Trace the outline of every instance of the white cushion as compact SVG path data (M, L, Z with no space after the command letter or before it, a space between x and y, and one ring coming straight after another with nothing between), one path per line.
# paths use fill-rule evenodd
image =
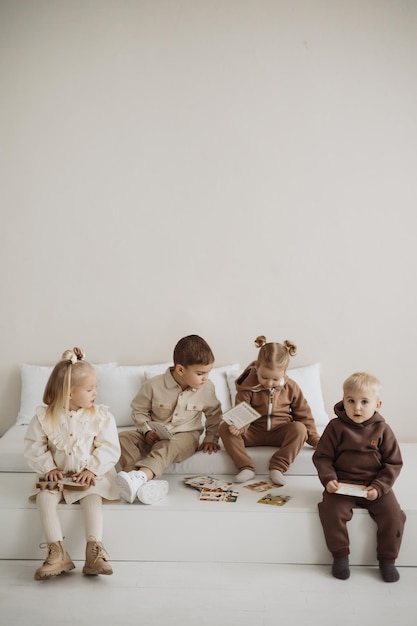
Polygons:
M172 364L168 363L140 366L136 365L126 366L119 366L115 363L94 364L98 378L98 388L97 403L107 405L114 416L118 427L132 426L130 404L146 379L165 372ZM21 375L22 385L20 406L16 424L28 424L35 413L37 406L41 405L45 386L54 366L42 366L21 364ZM288 375L299 384L310 406L317 425L326 425L328 421L328 416L325 410L320 381L320 365L317 363L312 365L288 370ZM236 363L214 368L210 371L210 378L215 386L217 396L224 412L233 406L236 394L235 381L241 371L240 365Z
M129 366L119 365L113 368L109 368L98 373L97 398L96 403L108 406L111 413L114 417L118 427L127 427L133 424L131 416L131 403L145 381L145 367L133 365Z
M54 366L42 366L26 364L21 364L21 395L20 406L16 422L18 424L29 424L35 413L37 407L43 404L43 395L45 387ZM114 370L117 363L106 363L94 365L97 372L99 386L101 376L109 370Z
M180 463L173 463L165 470L164 474L204 475L209 474L216 475L226 474L235 475L237 471L230 457L219 441L221 448L219 452L211 454L198 452ZM0 439L0 472L32 472L24 457L24 439L28 426L14 424ZM287 472L286 475L316 475L316 471L311 459L314 449L305 444ZM264 446L250 448L250 454L253 459L258 474L267 474L271 456L276 452L276 448ZM128 429L134 429L133 425ZM122 468L117 466L118 470Z
M299 385L311 409L317 427L318 426L324 426L328 423L329 418L325 408L322 392L320 378L320 364L316 363L311 365L287 370L287 375ZM240 373L239 371L237 375L233 372L228 374L227 378L231 395L232 403L235 403L236 391L235 382Z
M36 408L44 402L42 400L45 387L54 366L40 366L25 364L21 364L21 395L20 406L16 422L18 424L29 424L32 418L35 414Z
M168 368L173 366L173 362L166 362L168 363L163 363L152 365L145 365L144 368L145 376L145 380L147 380L157 375L163 374Z
M231 458L221 444L221 448L218 452L210 454L199 451L194 454L180 463L173 463L165 470L164 474L184 474L189 476L204 475L228 475L232 476L236 474L237 470ZM286 473L286 475L316 475L316 470L312 461L313 448L305 444ZM269 460L277 450L277 448L266 446L250 447L249 453L254 463L257 474L269 474Z
M329 418L325 408L321 387L320 374L320 364L316 363L311 365L303 367L291 369L287 371L288 376L298 384L310 406L315 422L317 426L323 426L327 425Z
M241 371L240 365L236 362L235 364L218 367L213 368L210 372L209 377L215 386L216 395L220 402L222 407L222 411L224 412L232 408L232 399L228 382L228 376L238 376Z

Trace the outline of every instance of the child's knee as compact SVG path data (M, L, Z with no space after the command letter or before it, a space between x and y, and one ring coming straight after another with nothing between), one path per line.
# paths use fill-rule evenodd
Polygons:
M308 435L307 429L303 422L295 421L293 422L292 423L292 428L293 432L295 432L299 438L303 440L304 442L307 441Z

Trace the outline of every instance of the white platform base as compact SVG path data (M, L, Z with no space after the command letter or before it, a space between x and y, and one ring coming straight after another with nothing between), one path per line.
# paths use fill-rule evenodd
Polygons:
M197 490L184 485L182 476L169 476L170 493L164 500L151 507L139 503L129 504L122 502L104 503L104 544L112 561L249 562L308 564L329 564L331 557L326 547L317 511L317 504L321 499L322 488L316 476L288 476L286 486L274 491L293 497L282 507L269 506L256 503L261 494L237 485L240 495L236 503L199 502ZM27 499L34 475L26 473L0 473L0 513L2 525L2 538L0 544L0 559L42 559L45 553L38 547L44 540L36 505ZM401 566L417 566L417 502L415 496L414 479L417 474L417 454L409 458L404 454L405 467L395 486L395 492L407 517L404 540L397 564ZM376 527L366 511L357 509L349 525L351 548L351 565L372 565L376 563ZM85 544L83 520L79 505L63 505L59 509L67 549L75 561L84 559ZM415 453L416 444L410 444L409 451ZM267 477L257 476L258 480Z

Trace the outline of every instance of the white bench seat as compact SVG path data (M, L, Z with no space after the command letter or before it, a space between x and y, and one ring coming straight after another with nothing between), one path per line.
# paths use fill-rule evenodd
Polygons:
M170 494L158 504L148 506L136 502L132 505L121 502L104 503L104 544L112 561L251 562L309 564L326 564L332 561L325 545L316 505L321 499L322 488L317 476L287 476L287 484L274 491L293 497L282 507L263 505L256 503L262 494L250 490L241 485L235 485L240 495L235 503L199 502L198 491L184 484L184 475L172 474L164 477L170 482ZM43 559L43 553L38 547L44 540L36 505L27 499L35 474L19 472L10 473L4 472L0 474L0 512L2 523L1 559ZM417 566L417 502L415 486L417 471L417 444L401 444L404 466L395 486L395 492L407 516L404 540L397 564L403 566ZM349 525L352 565L375 565L376 526L366 511L357 509ZM84 532L80 506L61 504L59 508L67 547L73 559L83 560L85 547ZM232 475L219 475L217 477L233 481ZM268 476L257 475L256 480L266 479Z

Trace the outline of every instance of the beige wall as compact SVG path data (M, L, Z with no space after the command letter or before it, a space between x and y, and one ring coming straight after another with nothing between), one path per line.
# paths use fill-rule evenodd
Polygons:
M271 340L293 339L300 349L291 366L320 362L327 410L341 397L341 382L354 370L370 370L383 380L384 414L402 441L417 441L415 406L415 331L417 83L417 2L400 0L0 0L1 143L1 270L0 433L14 422L19 402L19 363L54 363L65 348L82 344L91 360L130 364L168 361L178 337L197 332L210 341L219 365L238 361L243 365L256 356L253 339L262 332Z

